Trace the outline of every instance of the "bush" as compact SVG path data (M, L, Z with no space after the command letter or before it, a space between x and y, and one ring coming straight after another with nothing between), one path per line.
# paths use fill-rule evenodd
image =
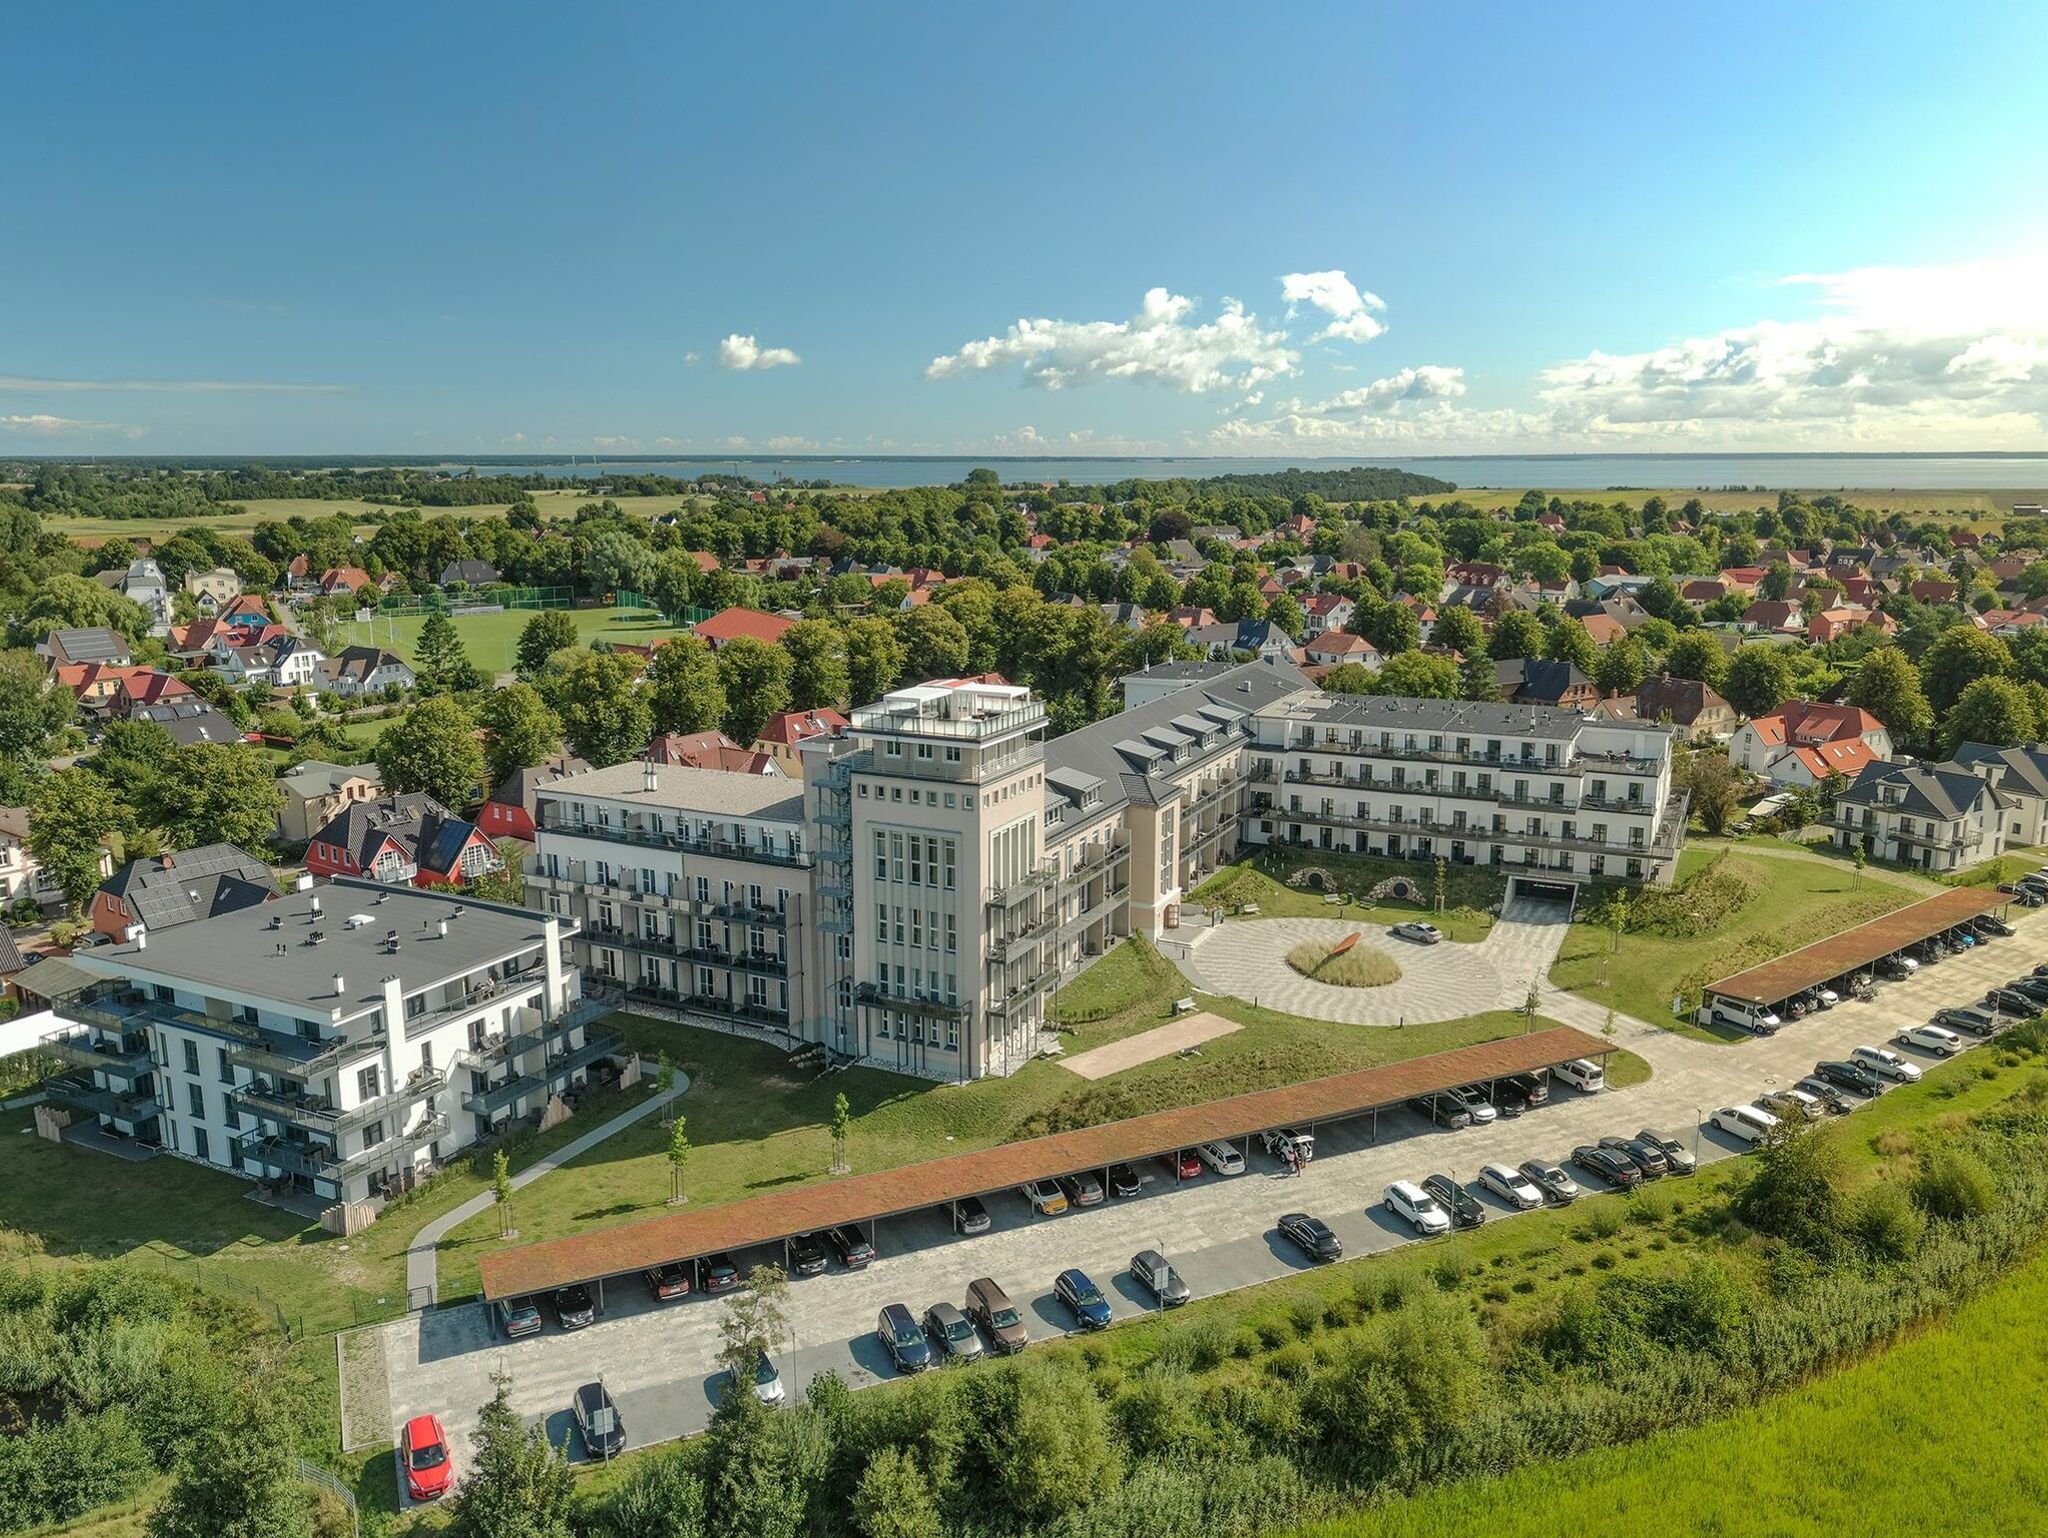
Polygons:
M1900 1181L1883 1180L1864 1190L1856 1200L1852 1216L1852 1231L1860 1247L1874 1259L1889 1261L1905 1260L1915 1253L1925 1230L1927 1219Z
M1960 1149L1949 1148L1936 1151L1927 1157L1913 1180L1912 1197L1931 1218L1954 1223L1988 1214L1996 1204L1997 1190L1988 1168L1976 1156Z
M1627 1209L1620 1203L1595 1201L1588 1207L1586 1231L1594 1238L1609 1239L1619 1234L1627 1224Z
M1808 1129L1799 1129L1765 1144L1755 1159L1756 1168L1734 1202L1735 1214L1752 1229L1799 1246L1818 1256L1830 1256L1839 1249L1845 1229L1841 1201L1833 1180L1834 1164L1831 1148Z

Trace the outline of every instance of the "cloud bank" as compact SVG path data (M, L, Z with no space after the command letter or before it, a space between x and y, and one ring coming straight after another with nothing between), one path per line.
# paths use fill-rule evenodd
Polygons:
M763 370L800 364L802 358L794 351L785 347L762 347L754 335L733 333L719 343L717 361L722 368L742 371Z

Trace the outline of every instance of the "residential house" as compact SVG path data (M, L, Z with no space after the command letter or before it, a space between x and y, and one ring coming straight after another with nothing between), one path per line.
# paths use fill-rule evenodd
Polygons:
M1952 581L1937 579L1923 579L1910 583L1908 590L1911 597L1920 602L1935 605L1956 603L1960 590L1958 584Z
M206 571L190 570L183 579L183 590L193 598L195 611L202 617L212 617L241 594L241 584L238 576L231 568L217 567Z
M662 733L651 740L642 758L651 763L743 774L784 777L779 765L766 752L739 746L721 731L710 730L691 734Z
M1341 630L1351 622L1356 610L1355 600L1342 593L1318 593L1309 596L1303 603L1306 620L1304 633L1305 639L1312 639L1329 631Z
M1334 629L1322 633L1309 640L1304 649L1305 664L1315 667L1331 667L1354 661L1375 672L1381 667L1384 658L1368 638L1340 629Z
M1859 607L1842 606L1820 610L1808 618L1806 636L1812 644L1823 644L1844 637L1865 626L1873 626L1886 635L1896 634L1898 627L1892 617L1880 611Z
M2048 844L2048 751L2039 743L2008 747L1965 742L1958 747L1951 763L1988 781L2000 794L2003 801L2004 841L2008 849Z
M1771 779L1775 786L1819 788L1835 777L1851 782L1866 767L1881 760L1878 754L1858 737L1814 745L1793 745L1773 763Z
M376 587L374 581L364 569L354 566L344 566L330 569L322 573L318 583L318 590L323 597L354 594L366 587Z
M380 694L393 685L405 690L413 689L417 682L413 669L396 653L384 648L365 645L351 645L336 657L324 659L318 665L317 688L348 699Z
M1585 616L1579 621L1597 648L1604 649L1627 637L1628 627L1621 620L1602 610Z
M1467 588L1492 589L1503 585L1509 580L1506 568L1497 564L1473 561L1452 563L1446 567L1446 597L1453 588Z
M26 846L29 829L29 808L15 806L0 806L0 905L11 905L27 896L45 909L64 904L65 896L62 887L46 876L39 862ZM102 847L99 867L103 877L112 872L112 856Z
M591 767L586 761L565 752L540 764L515 770L496 786L479 814L478 827L492 839L510 838L530 843L536 840L535 795L540 788L568 776L585 772Z
M1815 765L1827 760L1811 759L1787 764L1786 759L1797 750L1853 741L1862 742L1873 761L1890 759L1894 746L1888 730L1876 717L1858 707L1793 700L1742 724L1734 731L1729 747L1731 762L1742 771L1780 783L1797 783L1812 775Z
M126 639L110 629L102 627L54 630L35 648L52 669L63 665L92 662L125 666L133 662L132 649Z
M443 568L438 579L440 586L445 587L461 584L478 587L494 584L500 581L500 575L497 569L488 562L480 559L471 558L452 561Z
M306 852L306 868L314 875L426 887L463 884L502 868L503 861L489 837L474 824L453 815L430 796L414 792L350 804L315 832Z
M1213 660L1226 660L1239 653L1249 653L1259 660L1288 660L1295 654L1293 640L1278 626L1268 620L1247 620L1190 628L1185 635L1189 642L1204 649Z
M1831 842L1842 851L1861 847L1872 857L1936 872L1959 871L2003 852L2006 798L1989 780L1958 765L1927 765L1908 760L1869 763L1836 798Z
M172 601L169 587L161 569L154 559L138 556L125 569L99 573L96 581L143 607L149 614L149 633L158 636L168 636L172 614Z
M796 622L781 615L736 606L726 608L691 627L694 634L717 650L733 640L744 637L774 645Z
M138 925L154 936L175 926L266 903L280 895L271 867L233 844L217 843L130 861L101 884L90 905L90 924L95 931L116 940L127 940Z
M1800 636L1805 633L1806 623L1800 604L1789 600L1758 600L1748 607L1737 622L1737 628L1744 632L1791 636Z
M277 778L283 797L278 816L279 842L295 848L309 843L316 832L349 804L377 800L383 793L382 775L374 762L356 765L341 765L318 760L306 760Z
M163 726L180 746L188 746L203 743L223 744L243 741L243 731L227 716L202 699L194 697L170 700L154 705L136 707L128 715L128 720L153 722Z
M766 753L788 778L800 779L802 774L800 744L813 737L845 732L849 724L847 718L829 706L807 711L783 711L772 716L753 745L755 751Z
M1645 681L1635 694L1636 715L1643 720L1668 720L1694 739L1726 740L1739 725L1739 715L1730 703L1714 689L1699 681L1665 676Z
M1586 675L1570 662L1548 659L1510 659L1495 662L1496 686L1502 701L1507 703L1540 705L1582 712L1590 711L1599 699L1598 689Z

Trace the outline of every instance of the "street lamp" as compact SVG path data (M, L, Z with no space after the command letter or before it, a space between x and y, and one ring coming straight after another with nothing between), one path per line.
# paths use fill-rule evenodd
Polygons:
M1696 1116L1694 1142L1694 1162L1696 1168L1700 1161L1700 1149L1704 1118L1703 1108L1696 1106Z

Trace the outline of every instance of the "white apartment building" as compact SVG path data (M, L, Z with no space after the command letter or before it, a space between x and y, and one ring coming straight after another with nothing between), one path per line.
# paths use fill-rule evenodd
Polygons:
M1653 723L1601 721L1553 707L1311 694L1260 712L1253 733L1255 800L1246 828L1246 841L1432 862L1487 865L1511 872L1511 888L1557 896L1590 879L1667 883L1674 878L1689 798L1672 786L1674 729Z
M52 1102L93 1123L102 1138L133 1139L325 1203L377 1203L455 1152L586 1080L592 1063L619 1050L616 1039L587 1031L603 1009L581 998L580 977L562 954L570 928L552 916L417 890L341 881L153 934L136 925L119 944L77 952L71 964L104 980L54 1005L76 1027L43 1043L74 1071L52 1087Z
M1904 760L1869 765L1835 798L1833 844L1844 851L1860 847L1871 857L1916 866L1932 872L1954 871L2000 855L2005 847L2003 820L2015 802L1993 779L1956 763L1930 765Z

